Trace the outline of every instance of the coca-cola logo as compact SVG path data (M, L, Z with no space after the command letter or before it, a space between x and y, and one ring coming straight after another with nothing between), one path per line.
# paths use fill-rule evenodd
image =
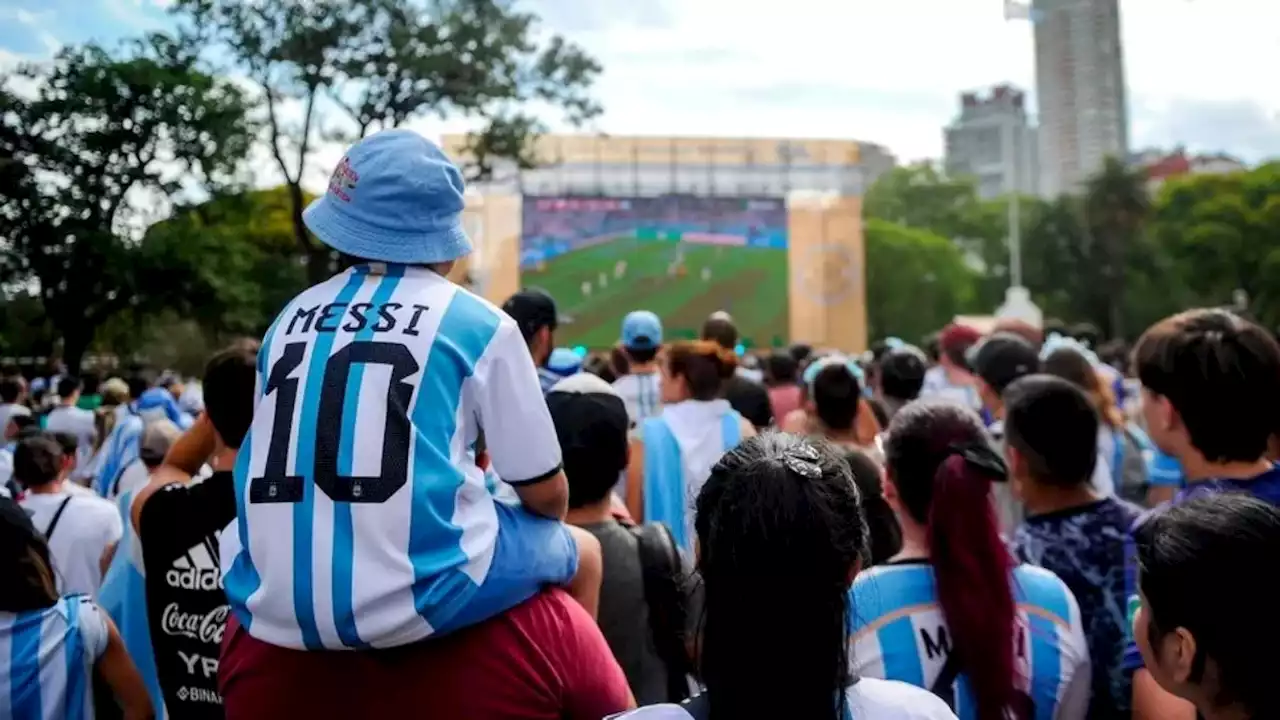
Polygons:
M185 637L205 643L221 644L229 609L229 605L222 605L204 614L183 612L176 603L170 603L165 609L162 615L162 628L165 633L172 636Z

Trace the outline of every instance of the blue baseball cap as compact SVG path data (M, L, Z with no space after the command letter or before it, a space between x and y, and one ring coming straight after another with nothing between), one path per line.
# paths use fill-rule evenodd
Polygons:
M657 349L662 343L662 325L658 316L652 312L641 310L629 313L623 320L621 333L623 346L630 349L642 350Z
M311 203L303 215L306 226L325 244L352 257L389 263L426 264L452 261L471 253L472 245L461 224L465 183L457 166L432 142L411 130L395 129L372 134L352 146L332 174L325 194Z
M558 347L551 352L545 367L552 372L565 377L575 374L581 370L583 358L569 348Z

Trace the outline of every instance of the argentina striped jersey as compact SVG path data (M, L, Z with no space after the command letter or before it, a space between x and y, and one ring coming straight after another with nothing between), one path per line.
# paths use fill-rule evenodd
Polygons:
M658 372L628 374L616 380L613 384L614 389L622 398L632 425L639 425L646 419L661 414L662 408L660 376Z
M75 595L62 598L50 608L19 613L0 612L0 717L27 720L91 720L94 716L92 694L92 674L94 665L106 650L109 635L105 619L96 605L85 596Z
M494 554L498 525L496 508L472 449L482 426L494 471L511 484L544 477L560 468L560 450L531 357L516 323L495 306L422 267L360 265L303 292L276 318L259 351L256 403L252 427L241 445L234 474L238 516L234 533L223 533L223 563L233 553L223 584L233 611L250 635L278 646L301 649L344 649L403 645L427 637L459 613L487 575Z
M949 683L942 675L952 648L947 626L937 599L932 567L922 561L874 567L858 576L851 590L852 661L858 675L901 681L931 690L946 701L961 720L977 718L977 709L967 681L962 674ZM1048 570L1022 564L1013 571L1017 616L1015 656L1018 690L1029 696L1035 720L1082 720L1087 713L1091 680L1089 655L1078 605L1065 584Z

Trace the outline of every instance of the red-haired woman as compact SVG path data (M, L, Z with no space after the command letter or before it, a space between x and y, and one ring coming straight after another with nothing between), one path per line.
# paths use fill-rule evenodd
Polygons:
M930 690L947 701L961 720L1083 719L1087 713L1091 679L1089 654L1076 600L1062 581L1047 570L1015 563L999 534L991 493L992 483L1006 481L1004 461L995 453L976 413L952 403L922 399L905 407L891 420L886 443L886 499L900 520L903 548L891 561L860 574L852 586L854 667L858 675L904 681Z

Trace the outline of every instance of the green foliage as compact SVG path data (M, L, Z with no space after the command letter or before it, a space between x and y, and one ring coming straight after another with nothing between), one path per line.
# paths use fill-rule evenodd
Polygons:
M867 303L869 332L872 337L894 335L910 338L922 337L949 322L955 315L972 311L977 274L965 261L962 251L955 243L939 234L877 219L868 219L864 228L866 253Z
M308 173L311 152L320 140L350 141L379 129L397 127L418 116L465 117L480 121L472 149L477 158L473 176L491 173L495 157L512 158L525 167L532 165L531 142L544 126L526 111L530 104L561 109L575 125L598 114L600 110L587 93L601 66L576 46L555 35L541 39L536 16L516 9L508 0L328 0L322 3L311 0L176 0L171 9L192 36L209 50L231 56L234 66L258 87L265 110L267 145L288 188L294 241L307 258L310 280L317 281L328 275L334 263L331 254L312 240L302 221L304 200L300 182ZM286 102L302 108L302 119L291 123L283 113Z
M0 279L11 287L30 287L38 296L48 319L64 338L64 359L74 370L98 327L118 313L161 307L182 296L191 256L181 253L160 253L137 237L139 199L148 197L162 202L185 186L219 186L231 180L252 139L245 98L235 85L206 74L192 48L163 35L151 35L114 53L93 44L65 49L48 64L19 67L13 77L35 87L34 96L16 92L10 78L0 78L0 156L10 160L0 166L0 236L8 240L0 248Z
M1237 289L1245 292L1250 312L1273 328L1280 323L1280 293L1275 282L1280 276L1280 172L1280 163L1272 163L1248 172L1178 178L1165 184L1155 201L1151 231L1154 252L1169 258L1170 284L1186 288L1189 302L1206 305L1232 305Z
M1272 281L1280 272L1280 162L1232 174L1187 176L1167 182L1153 200L1142 172L1110 159L1099 173L1088 181L1079 196L1066 195L1053 200L1021 199L1021 215L1024 282L1047 317L1097 324L1107 337L1133 336L1160 318L1184 308L1199 305L1231 305L1242 290L1252 316L1270 327L1280 326L1280 293ZM864 206L868 219L868 301L871 318L902 314L900 295L915 299L920 285L893 266L872 266L874 224L878 219L949 238L979 272L973 282L972 311L989 313L999 302L1008 283L1007 200L980 201L972 184L944 177L930 165L899 168L887 174L868 190ZM917 238L920 253L937 244ZM907 334L906 330L886 327L883 332ZM884 327L882 321L872 321L877 333Z

